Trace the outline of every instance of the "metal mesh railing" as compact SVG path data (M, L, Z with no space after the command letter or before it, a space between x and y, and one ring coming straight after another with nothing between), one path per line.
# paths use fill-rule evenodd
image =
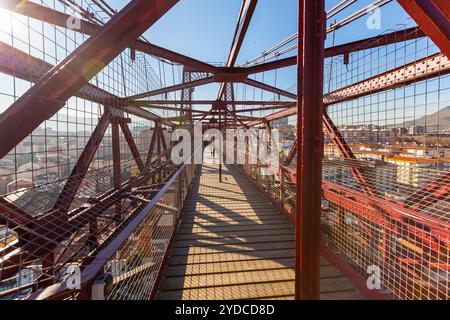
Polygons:
M72 273L71 266L84 269L95 254L110 243L121 229L156 196L166 182L179 168L167 160L169 122L157 123L159 116L167 115L167 111L152 113L145 107L131 107L122 105L124 97L158 88L166 84L165 63L155 57L126 49L98 73L66 102L62 108L16 145L0 162L0 299L20 299L41 292L44 287L62 285ZM85 0L75 2L36 0L27 2L34 9L22 11L22 6L0 5L0 83L0 114L4 112L46 73L89 39L89 32L65 23L65 15L81 18L86 23L98 27L108 21L113 14L97 1ZM173 77L167 81L175 83L177 74L180 78L181 66L172 66ZM153 139L155 147L149 151ZM153 71L159 68L159 76ZM160 133L155 135L157 126ZM176 116L176 111L169 112Z
M379 45L364 44L348 57L326 59L325 86L329 91L325 94L326 114L324 121L325 144L324 148L322 192L322 241L330 248L337 252L366 280L373 270L377 270L380 291L396 299L449 299L450 295L450 214L450 146L448 138L449 124L447 120L449 81L447 59L438 52L436 46L425 36L389 45L382 45L385 40L381 36ZM246 164L241 168L279 208L292 218L295 208L296 156L280 167L276 176L263 176L261 166ZM282 159L287 158L296 136L296 115L275 120L271 125L282 129L280 143ZM406 26L400 26L394 31L400 31Z
M168 183L166 190L149 208L144 208L147 212L145 217L122 244L105 266L104 271L111 274L113 284L110 291L106 293L106 299L113 300L145 300L151 297L159 272L162 267L164 259L168 252L170 241L176 229L188 190L195 173L195 165L186 165L176 173L175 179Z

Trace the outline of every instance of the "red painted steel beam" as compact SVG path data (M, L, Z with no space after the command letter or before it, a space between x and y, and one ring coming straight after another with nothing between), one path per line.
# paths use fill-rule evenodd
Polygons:
M132 96L126 98L130 100L134 100L155 96L160 95L171 92L191 88L208 84L215 82L215 80L213 76L209 76L209 77L182 83L174 85L169 87L158 89L151 91L139 94ZM153 101L149 101L150 104Z
M281 68L283 68L296 65L297 63L297 56L292 56L294 57L290 57L270 62L260 64L249 67L244 70L248 74L252 74L269 71Z
M324 127L331 139L331 140L338 150L341 156L347 159L352 160L356 160L356 158L344 139L340 133L339 129L336 127L325 111L324 110L323 119L323 123ZM373 195L373 191L371 186L363 172L362 168L356 163L350 162L350 169L356 181L357 181L364 193L371 195ZM275 118L278 119L278 117L283 118L290 115L296 114L297 112L294 107L284 110L271 116L265 117L263 119L250 122L251 125L261 124L265 121L271 121ZM297 152L297 146L294 147L291 149L287 159L287 163L290 163L295 153L291 154L291 152Z
M243 82L246 84L263 90L270 92L293 99L297 99L297 95L275 87L262 83L252 79L249 78Z
M0 117L0 135L4 141L0 147L0 159L4 156L44 121L52 117L57 111L61 109L69 98L74 95L96 74L126 48L129 43L133 41L149 27L154 23L178 1L174 0L158 0L150 2L143 0L133 0L126 6L98 31L87 40L77 49L51 70L6 110Z
M54 209L62 213L67 213L71 206L81 184L85 176L89 169L91 163L100 144L109 125L111 115L109 109L106 109L99 121L83 151L66 182L54 206Z
M405 200L405 206L413 210L417 211L427 207L435 203L441 199L443 199L450 194L450 172L447 172L437 179L429 184L425 186L419 191L415 193L409 197Z
M193 100L189 101L175 100L152 100L148 101L131 101L130 104L138 106L146 106L147 104L162 105L177 105L181 104L198 105L211 105L217 102L217 100ZM282 101L235 101L235 105L250 105L267 106L274 105L278 106L287 105L291 105L296 102Z
M356 190L326 180L322 180L322 192L324 199L335 203L344 207L351 212L360 216L360 217L376 223L384 227L392 225L392 221L396 221L404 226L397 225L395 230L410 230L411 234L418 235L417 228L428 228L433 229L427 234L421 234L418 236L428 242L431 241L437 242L431 237L444 235L449 235L450 223L408 208L402 204L393 202L374 196L368 195ZM295 180L296 176L295 169L282 166L282 169L290 180Z
M322 183L324 198L339 205L344 206L347 210L379 225L386 227L391 226L397 228L394 230L403 230L408 238L407 231L411 232L409 236L412 239L419 237L427 243L435 243L437 248L436 239L432 238L437 235L449 234L450 224L447 222L407 208L401 204L392 202L381 198L367 195L347 187L324 180ZM425 233L421 233L418 229L431 230ZM398 222L393 226L392 221Z
M178 121L180 125L187 125L192 122L192 106L193 105L181 103L183 104L180 104L180 109L179 116L182 118ZM182 101L190 101L192 100L193 88L186 88L182 90L180 97ZM182 82L185 83L190 82L192 79L192 72L189 71L187 67L183 67L182 73L183 77L182 78Z
M22 51L0 41L0 72L31 82L36 82L44 76L49 71L54 67L45 61L32 56ZM78 97L94 102L108 105L112 104L114 109L126 110L129 113L149 120L161 122L172 127L173 123L166 121L161 117L146 110L132 106L128 106L121 103L121 98L110 93L93 85L88 83L83 86L75 95Z
M420 28L416 27L412 27L407 29L384 34L360 40L331 47L325 49L325 58L346 54L352 53L357 51L370 49L406 41L421 38L427 36Z
M198 116L201 115L206 114L209 112L205 110L190 110L190 112L194 113L192 114L197 114ZM177 107L176 111L180 111L179 107L178 109ZM169 118L171 117L167 118L165 119L171 119ZM175 108L174 109L175 111Z
M4 8L32 18L50 23L63 28L67 28L67 22L73 18L69 15L32 2L19 0L3 0L0 4L0 8ZM213 66L209 64L186 56L138 39L134 42L132 47L140 52L155 56L188 66L196 69L200 71L205 71L213 73L217 72L217 67ZM89 35L93 34L101 28L101 26L91 22L81 19L80 22L80 28L78 32Z
M393 202L374 196L368 195L356 190L325 180L322 181L323 195L324 199L335 203L344 207L351 212L360 216L368 221L375 222L382 227L393 226L397 228L393 231L404 230L408 230L414 238L419 238L428 243L433 243L434 248L440 247L439 246L435 237L440 237L440 240L446 241L450 246L449 238L450 223L417 211L412 210L403 204ZM281 167L289 181L295 181L296 177L295 169L283 166ZM402 224L400 225L392 225L392 220ZM431 229L431 232L421 232L420 229L425 230Z
M419 38L425 36L424 32L418 28L411 28L394 32L357 41L325 49L325 57L329 57L386 45L408 40ZM0 7L14 11L20 14L65 28L67 28L67 22L71 17L66 14L38 4L27 1L17 0L6 0L0 4ZM216 67L201 61L180 54L141 40L136 40L132 47L141 52L169 60L189 67L199 71L206 71L215 74L222 72L226 73L224 68ZM268 71L297 64L296 63L296 57L291 57L274 62L265 63L246 68L241 68L243 73L250 74L258 72ZM79 32L90 35L101 27L82 18Z
M8 201L4 198L0 196L0 224L7 225L12 229L17 226L24 225L28 224L31 220L31 216L21 209L14 204Z
M247 113L251 112L262 111L278 109L288 108L287 104L286 106L273 106L256 108L252 108L235 110L228 110L229 113L236 113L234 114L243 113ZM193 113L198 115L197 116L208 113L208 111L204 110L189 110ZM167 117L164 119L172 121L171 119L174 118L180 118L178 117ZM178 108L173 108L169 109L166 110L169 110L180 111L180 109ZM263 118L256 117L256 118L261 119ZM215 112L211 113L214 114L214 113Z
M155 56L162 58L187 66L198 71L203 71L208 72L213 74L218 72L218 68L214 66L209 64L192 58L149 43L143 41L137 40L134 44L134 46L138 51Z
M172 86L151 91L139 94L133 96L127 97L127 100L134 100L133 103L140 102L135 99L141 99L153 96L164 94L170 92L182 90L212 83L218 82L215 75L208 77L178 84ZM242 82L248 85L283 96L293 99L295 99L296 95L281 89L265 84L249 78L245 79ZM147 103L152 103L152 101L144 101Z
M121 184L122 184L121 177L121 158L120 143L119 126L119 122L115 119L113 118L111 122L111 130L112 138L111 136L112 142L113 164L113 174L114 188L116 189L120 188Z
M351 149L348 145L343 137L340 133L339 129L335 126L333 122L324 109L323 117L323 121L325 129L331 140L338 150L341 156L346 159L350 160L349 166L353 176L361 188L364 193L369 195L374 196L373 190L362 168L358 164L354 155Z
M0 3L0 8L6 9L31 18L47 22L51 24L65 28L68 28L68 21L74 21L71 16L61 12L56 11L52 9L27 0L2 0ZM79 19L80 23L78 31L85 34L92 35L101 27L96 24L83 19Z
M225 67L234 67L237 58L252 18L258 1L256 0L242 0L242 4L237 24L235 30L230 51L226 63ZM225 85L222 83L220 87L217 100L221 100L225 93Z
M242 117L237 116L234 112L230 111L225 105L223 109L225 112L225 113L230 115L235 121L232 121L233 125L236 126L236 122L238 122L243 126L247 128L248 128L245 123L244 123L242 119L246 120L244 119L247 117L240 116Z
M147 182L151 175L158 173L164 166L150 168L143 174L134 179L123 183L119 190L111 190L97 197L92 206L88 207L78 207L71 211L66 217L62 217L58 214L60 210L51 210L46 213L30 219L30 223L19 225L16 229L24 234L27 240L20 247L20 251L5 258L2 262L3 266L0 276L0 280L6 279L14 275L19 269L19 263L26 264L30 261L38 259L46 256L62 241L92 222L110 207L119 201L130 191L132 187L140 185Z
M228 67L232 67L234 66L242 45L255 10L258 0L243 0L240 12L238 21L233 38L232 45L227 59L226 66Z
M159 126L160 125L156 124L152 135L150 144L147 156L146 162L146 166L148 166L152 163L153 159L154 149L156 141L157 135L158 135L157 131L159 130Z
M290 150L289 151L288 155L285 160L284 163L284 165L288 166L293 160L296 155L297 151L298 144L297 142L297 138L296 138Z
M150 101L130 101L129 104L133 106L136 106L140 108L152 109L156 109L172 111L180 111L180 107L173 107L157 105L149 104L152 102ZM199 110L192 110L193 113L203 113L207 111ZM170 121L170 117L164 117L164 120L169 121ZM145 103L140 103L143 102Z
M450 73L450 60L444 54L438 53L427 57L423 58L400 67L388 71L367 79L337 90L324 96L324 104L328 105L350 100L387 90L405 86L423 80L445 75Z
M163 152L164 154L167 150L168 151L167 143L166 142L162 128L160 127L159 131L160 131L159 135L161 140L162 150L163 148Z
M384 46L410 40L421 38L426 36L424 32L418 27L414 27L403 30L372 37L344 44L331 47L325 49L325 58L346 54L362 50ZM243 70L245 73L250 74L269 71L277 69L297 65L297 57L293 56L275 61L264 63L249 67Z
M326 17L324 0L299 0L298 47L297 79L297 92L302 93L298 95L297 140L297 167L295 225L295 299L320 299L320 233L321 193L323 142L323 129L322 125L323 113L323 88L324 50Z
M141 172L143 171L145 167L140 155L139 151L136 145L132 134L128 126L128 124L123 121L120 121L119 124L121 128L128 145L136 163L138 167Z
M297 110L298 111L296 106L292 106L294 107L289 107L283 110L275 112L271 114L264 117L260 120L253 121L247 124L249 127L253 126L258 125L264 122L269 122L286 117L297 114Z
M406 86L415 82L445 75L450 74L450 60L445 55L438 53L399 67L362 81L337 90L324 96L324 105L328 105L351 100L363 96L383 91ZM266 121L271 121L286 117L297 113L296 107L292 107L272 114L265 117ZM259 124L259 122L252 122L247 125L252 126Z
M58 243L68 238L75 232L81 231L80 229L93 222L110 207L125 197L132 186L129 182L122 185L121 190L114 190L98 197L94 205L88 208L79 208L72 211L70 217L66 222L59 218L55 219L55 215L52 213L39 218L32 221L34 227L31 235L31 240L26 242L20 247L20 251L10 256L6 257L3 261L2 273L0 273L0 280L7 279L20 271L20 263L25 265L37 259L45 257L55 249ZM135 184L142 183L143 178L134 181ZM155 170L155 174L159 171Z
M447 57L450 57L450 2L447 0L398 0L398 2L405 10L416 22L421 28L433 41Z
M239 113L245 113L249 112L262 111L278 109L284 109L290 107L288 106L295 104L293 103L289 103L291 104L281 105L275 105L266 107L252 108L242 109L230 111L230 112Z
M39 216L32 219L32 224L33 228L30 234L30 240L25 242L20 248L20 252L7 257L3 261L3 267L0 276L0 280L6 279L12 276L18 271L19 262L24 263L46 256L62 241L85 226L94 221L100 215L113 205L125 197L132 187L140 185L147 182L149 178L159 172L166 165L163 165L147 171L135 179L124 182L119 190L111 190L97 197L92 206L88 207L80 207L76 208L69 213L67 219L63 218L59 215L54 214L59 212L54 210ZM22 231L22 225L17 228ZM23 231L28 232L27 227Z

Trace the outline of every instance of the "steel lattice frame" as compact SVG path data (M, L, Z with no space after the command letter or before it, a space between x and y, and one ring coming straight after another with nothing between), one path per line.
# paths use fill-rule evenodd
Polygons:
M296 220L296 298L316 300L319 296L319 259L321 250L338 263L345 264L333 254L333 249L344 253L357 272L349 275L359 281L367 264L381 261L386 291L399 298L449 298L449 285L440 272L448 273L449 221L440 214L449 198L449 170L426 168L427 182L408 187L399 178L389 187L402 190L409 196L402 200L391 201L380 193L380 179L390 176L392 167L383 167L380 174L357 155L343 123L347 120L341 110L350 110L353 101L444 77L449 74L450 8L446 0L399 0L400 4L419 25L339 46L324 48L326 16L323 1L299 0L298 55L249 66L236 66L236 61L257 4L257 0L243 0L228 58L224 66L215 66L151 44L139 36L176 4L177 0L132 0L124 9L101 22L101 17L83 17L76 34L88 35L61 59L55 59L54 66L45 59L30 55L7 43L0 42L0 72L14 78L35 83L20 94L0 116L0 158L13 157L17 169L17 150L24 139L31 137L31 157L34 158L33 135L44 122L59 118L73 97L100 110L89 114L96 125L89 124L91 132L77 152L77 161L67 164L66 175L60 173L61 138L56 132L57 180L50 183L34 186L34 168L30 170L33 182L19 181L16 169L14 190L0 197L0 223L2 227L0 280L13 282L19 272L30 270L37 273L32 282L0 290L1 297L32 289L31 298L92 298L89 288L107 270L117 278L106 299L146 299L154 296L170 243L181 215L181 209L196 169L195 165L174 166L169 159L171 149L166 140L165 132L178 126L191 127L194 120L203 121L206 127L216 125L221 129L264 125L268 129L278 120L297 115L296 139L277 177L266 178L260 174L258 165L245 165L241 167L279 209ZM348 66L358 53L421 40L431 38L440 50L433 54L425 54L368 76L342 81L343 70L331 72L329 79L324 79L324 61L343 55L342 65ZM146 88L130 89L142 76L136 66L124 71L123 57L135 62L137 52L147 58L166 59L181 66L181 83L149 88L149 75L145 69ZM73 15L29 1L9 0L1 2L1 7L50 25L65 28ZM297 64L297 94L257 80L256 75ZM46 207L37 209L33 216L19 199L21 193L44 188L58 187L58 196ZM220 82L220 88L215 101L193 101L193 87ZM236 99L238 84L274 94L279 100ZM70 288L64 280L65 270L71 262L82 268L82 290ZM149 110L177 111L176 116L166 118ZM92 169L101 152L107 154L102 161L109 164ZM322 160L324 143L337 159L327 156ZM364 252L355 239L373 249L375 254ZM323 81L329 81L333 90L323 95ZM211 105L210 111L194 110L192 105ZM277 109L281 111L256 117L252 113ZM169 99L168 94L181 90L181 100ZM404 171L405 164L395 164L396 173ZM122 296L122 287L127 287L129 297ZM46 169L50 153L45 145ZM103 187L99 185L109 177L113 179ZM244 105L255 105L257 108L238 109ZM65 142L69 153L69 128ZM430 272L425 281L423 267ZM106 81L98 86L100 74ZM52 40L58 52L57 36ZM419 281L427 283L417 289ZM46 128L43 140L48 141ZM67 110L67 128L70 123ZM138 132L138 126L147 127Z

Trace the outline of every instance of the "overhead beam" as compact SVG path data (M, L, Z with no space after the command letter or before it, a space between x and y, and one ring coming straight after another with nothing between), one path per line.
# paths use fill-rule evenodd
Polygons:
M286 91L257 81L249 78L244 81L245 85L246 84L263 90L266 91L274 93L278 95L287 97L292 99L296 99L297 98L296 94L291 93Z
M208 77L188 82L178 84L164 88L158 89L128 97L126 99L127 101L141 99L154 96L185 89L208 84L221 81L222 80L217 80L217 76L210 76ZM237 79L237 82L241 82L251 86L283 96L293 99L295 99L296 95L286 91L257 81L249 78L243 79L245 80ZM145 101L148 103L152 103L152 101Z
M269 71L296 65L297 63L297 56L292 56L294 57L290 57L278 60L260 64L248 67L245 70L247 74L252 74Z
M375 48L401 42L425 37L426 35L419 27L413 27L407 29L393 32L368 38L331 47L325 49L325 58L328 58L341 55L349 54L353 52ZM252 74L261 72L265 72L277 69L296 65L298 57L294 56L274 61L268 62L248 67L243 70L248 74Z
M329 105L358 98L359 97L401 87L423 80L445 75L450 74L450 60L444 54L438 53L399 67L362 81L337 90L324 96L324 105ZM269 115L264 118L267 121L272 121L292 115L296 114L297 110L296 107L292 107ZM250 126L256 125L260 123L258 121L246 124Z
M297 107L293 106L277 112L275 112L271 114L264 117L260 120L253 121L246 124L250 127L261 124L261 123L265 122L269 122L286 117L297 114Z
M36 82L44 76L49 71L53 68L53 65L4 43L0 41L0 72L31 82ZM121 98L112 94L87 82L74 96L100 104L109 105L114 105L110 108L121 110L145 119L162 123L169 126L174 126L174 124L161 117L146 110L120 102Z
M68 21L74 21L70 15L63 13L27 0L2 0L0 3L0 8L6 9L31 18L49 23L64 28L68 28ZM94 23L87 21L83 19L79 19L79 28L76 30L84 34L91 35L98 31L100 26Z
M226 63L226 67L234 67L236 60L238 56L252 18L258 1L256 0L243 0L237 24L235 30L230 51ZM220 87L217 99L220 100L222 99L225 93L225 84L222 83Z
M354 99L390 89L405 86L412 83L431 78L445 75L450 73L450 60L442 53L435 54L394 69L388 71L367 79L337 90L324 96L324 104L327 105L333 104Z
M204 78L188 82L186 82L163 88L139 94L133 96L127 97L127 100L135 100L160 95L167 93L172 92L203 85L209 84L215 82L214 78L215 77L212 76Z
M150 43L138 40L134 43L133 47L137 50L141 52L168 60L182 65L187 66L197 71L201 71L208 72L213 74L218 72L218 68L212 65L181 54L158 46Z
M242 45L255 10L258 0L243 0L237 25L235 31L233 39L231 48L227 59L226 66L228 67L232 67L234 66Z
M328 58L353 52L370 49L397 43L421 38L427 35L418 27L413 27L406 29L392 32L348 43L331 47L325 49L325 58Z
M156 105L177 105L181 104L200 105L211 105L217 102L217 100L193 100L189 101L175 100L152 100L148 101L130 101L130 104L137 106L146 106L147 104ZM256 105L260 106L281 105L279 106L285 105L289 105L296 102L294 101L278 101L275 100L271 101L235 101L235 105Z
M325 57L330 57L381 46L419 38L427 35L418 27L411 28L348 43L328 48L325 49ZM26 16L62 27L67 29L67 22L72 16L32 2L19 0L5 0L0 3L0 8L4 8ZM141 40L138 39L134 42L132 47L138 51L175 62L189 67L197 71L202 71L209 72L214 74L227 73L226 67L217 67L209 64ZM268 71L280 68L292 66L296 64L296 57L290 57L280 60L261 64L245 68L240 68L243 73L251 74ZM91 35L101 27L97 24L81 19L79 32L84 34Z
M446 0L398 0L398 2L405 10L416 22L421 28L441 50L448 57L450 57L450 2Z
M229 112L234 113L244 113L251 112L264 111L278 109L284 109L294 105L296 104L292 103L291 104L285 105L279 105L264 107L255 108L251 108L235 110L229 110Z

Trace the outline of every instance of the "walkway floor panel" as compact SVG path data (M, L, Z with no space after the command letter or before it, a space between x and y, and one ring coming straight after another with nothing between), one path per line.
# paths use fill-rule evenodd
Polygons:
M159 288L158 299L293 299L294 291L294 229L291 223L275 209L255 187L233 166L223 166L223 183L219 182L218 165L203 165L201 173L195 181L185 207L185 211L174 241L170 257ZM322 257L321 262L321 299L363 299L362 295L353 286L338 270Z

